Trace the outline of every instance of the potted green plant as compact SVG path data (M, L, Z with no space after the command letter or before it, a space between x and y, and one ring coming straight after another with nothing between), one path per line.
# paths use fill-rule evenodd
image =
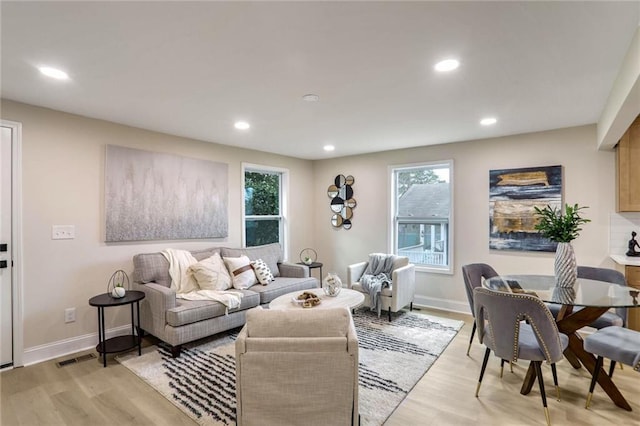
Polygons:
M563 215L562 209L553 207L548 205L543 208L535 207L534 208L539 220L534 228L539 231L542 236L558 243L556 250L556 254L554 266L557 287L568 287L572 288L577 278L577 264L575 258L575 254L571 242L578 237L581 230L581 225L591 221L581 216L581 210L588 208L577 204L572 205L566 204Z

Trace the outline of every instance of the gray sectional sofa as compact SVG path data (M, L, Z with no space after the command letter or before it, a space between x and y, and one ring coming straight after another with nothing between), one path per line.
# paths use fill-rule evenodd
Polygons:
M142 330L169 344L174 357L179 356L182 344L244 325L246 309L267 304L277 297L290 292L319 287L319 280L310 276L307 266L283 262L281 246L277 243L260 246L240 249L234 248L218 247L190 252L199 261L207 258L217 252L223 257L238 257L244 254L252 260L261 259L265 261L276 279L264 287L258 283L246 290L241 290L244 294L240 306L225 313L226 306L216 301L192 301L176 298L175 291L171 290L171 278L169 274L169 261L159 252L134 255L133 289L143 291L147 297L140 302L140 322Z

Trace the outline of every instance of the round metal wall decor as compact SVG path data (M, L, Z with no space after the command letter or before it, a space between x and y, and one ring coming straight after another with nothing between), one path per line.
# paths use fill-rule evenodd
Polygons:
M341 174L335 177L333 184L328 187L327 192L328 197L331 198L330 209L334 213L331 218L331 223L333 227L338 228L350 229L352 225L353 210L357 205L356 201L353 197L353 190L352 186L356 180L351 175L345 176Z

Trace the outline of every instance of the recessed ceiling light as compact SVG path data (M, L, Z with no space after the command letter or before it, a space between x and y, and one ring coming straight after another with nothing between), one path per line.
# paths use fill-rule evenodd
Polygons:
M497 121L497 119L492 117L487 117L489 118L485 118L480 121L480 124L484 126L487 126L495 124Z
M324 150L328 152L333 151L335 150L335 146L331 145L325 145L323 148Z
M38 68L41 73L49 77L61 80L65 80L70 78L69 77L67 73L61 70L55 68L43 66Z
M244 121L239 121L234 123L234 127L237 129L242 130L246 130L250 128L250 124Z
M301 98L305 101L310 102L318 102L319 100L319 96L315 94L306 94Z
M435 66L434 65L435 70L441 72L445 72L454 70L458 68L460 64L459 60L453 59L449 59L438 62Z

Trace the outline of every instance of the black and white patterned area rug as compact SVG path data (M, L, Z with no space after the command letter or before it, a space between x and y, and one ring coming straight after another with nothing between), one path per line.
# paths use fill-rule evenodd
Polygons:
M460 321L409 312L395 315L390 323L384 314L380 318L365 309L359 309L354 316L359 342L359 406L362 425L382 425L444 350L464 324ZM184 346L179 358L172 358L169 352L160 345L145 348L143 355L139 357L134 352L116 357L119 362L141 378L201 425L235 425L235 351L234 342L240 328Z

